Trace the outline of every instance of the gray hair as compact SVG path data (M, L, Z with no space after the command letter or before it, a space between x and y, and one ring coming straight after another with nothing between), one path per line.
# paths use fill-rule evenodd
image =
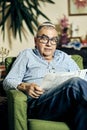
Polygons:
M46 26L47 27L53 27L56 31L56 29L55 25L50 22L44 22L38 27L38 31L42 28Z

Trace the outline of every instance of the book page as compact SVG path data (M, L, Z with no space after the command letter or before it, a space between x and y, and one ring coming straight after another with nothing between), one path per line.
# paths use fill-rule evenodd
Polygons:
M43 89L47 90L52 87L55 87L59 85L69 79L75 77L79 77L85 80L87 80L87 69L82 69L84 70L80 70L72 72L66 72L52 73L48 73L43 79L41 86Z

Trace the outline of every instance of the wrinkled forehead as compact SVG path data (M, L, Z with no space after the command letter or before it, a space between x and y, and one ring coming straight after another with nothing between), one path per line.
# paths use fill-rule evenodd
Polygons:
M44 25L46 26L42 26L38 29L37 34L38 35L48 32L50 33L50 31L54 33L56 34L54 35L58 35L58 34L55 27L53 26L48 25L50 26L48 26Z

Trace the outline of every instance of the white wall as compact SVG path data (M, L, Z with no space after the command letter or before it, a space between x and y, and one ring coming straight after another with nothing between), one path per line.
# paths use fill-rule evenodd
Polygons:
M57 24L59 18L63 16L64 13L69 19L70 23L74 23L79 26L79 34L82 38L83 37L86 35L87 31L87 16L68 16L68 0L54 0L55 4L53 5L54 4L49 4L41 5L41 9L51 20L54 24ZM9 56L14 56L18 55L19 52L24 49L29 47L30 48L34 48L34 42L33 38L34 39L32 35L27 31L27 39L26 41L23 37L23 41L21 43L20 40L18 38L14 39L13 39L11 34L10 36L11 40L12 38L12 43L10 44L9 40L8 42L7 34L8 34L7 32L5 33L6 35L5 41L3 41L3 37L1 32L0 37L0 48L3 47L4 47L10 50ZM42 22L47 21L44 18L40 17L39 16L39 21Z

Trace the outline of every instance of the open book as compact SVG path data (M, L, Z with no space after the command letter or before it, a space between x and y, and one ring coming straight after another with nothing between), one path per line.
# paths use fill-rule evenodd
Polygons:
M65 81L73 77L79 77L87 81L87 69L82 69L84 70L80 70L71 72L66 72L52 73L48 73L43 79L42 84L41 82L41 87L46 90L47 90L52 87L55 87L59 85Z

